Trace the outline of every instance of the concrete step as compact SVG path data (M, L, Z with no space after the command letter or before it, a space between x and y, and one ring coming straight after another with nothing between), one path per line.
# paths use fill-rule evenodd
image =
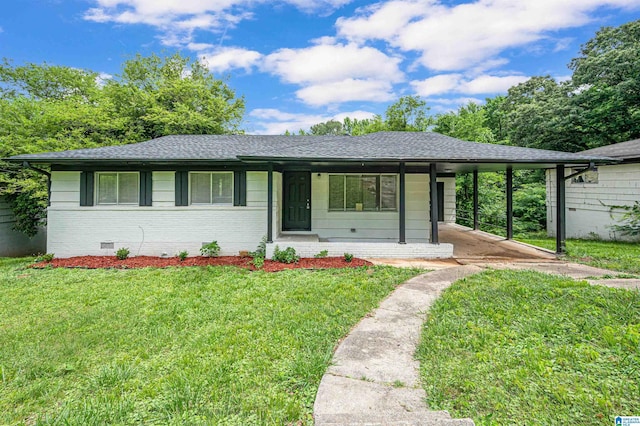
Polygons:
M474 422L470 419L454 419L445 411L431 411L420 413L398 413L381 415L373 413L369 414L356 413L350 414L340 414L316 416L314 420L315 426L383 426L474 426Z

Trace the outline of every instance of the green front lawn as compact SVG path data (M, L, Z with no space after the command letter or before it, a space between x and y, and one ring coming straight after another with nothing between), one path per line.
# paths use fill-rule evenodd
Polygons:
M615 416L640 414L640 292L593 286L566 278L532 272L490 271L466 278L453 284L431 308L417 354L421 364L421 375L431 409L448 409L454 417L471 417L480 425L522 425L526 424L589 425L594 424L613 425Z
M610 241L588 240L572 240L566 240L567 256L568 260L579 262L593 266L631 274L640 274L640 243L614 242ZM555 238L550 238L542 236L516 238L518 241L552 250L555 250Z
M311 424L312 407L319 382L329 363L338 340L397 285L419 272L386 267L315 271L295 270L272 274L223 267L127 270L21 269L28 261L0 259L0 424L208 424Z

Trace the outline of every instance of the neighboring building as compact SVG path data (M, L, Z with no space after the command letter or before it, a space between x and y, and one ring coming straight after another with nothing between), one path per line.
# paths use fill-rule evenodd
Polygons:
M613 230L611 225L620 224L620 218L624 211L620 209L611 209L612 206L630 206L640 201L640 139L630 141L579 152L580 155L609 157L619 160L619 163L600 166L567 180L566 185L566 238L580 238L612 240L627 240L631 238ZM550 236L555 236L555 170L547 170L547 229ZM581 168L566 168L565 176L578 172Z
M587 156L509 146L468 142L430 132L381 132L362 136L286 136L220 135L168 136L137 144L39 154L15 156L9 161L51 165L51 204L48 210L48 251L59 257L79 255L109 255L121 247L128 247L133 255L173 255L182 249L196 255L202 245L216 239L225 255L235 255L241 250L254 250L264 236L268 237L268 254L276 245L294 247L305 257L327 249L330 255L341 255L345 252L371 257L451 257L452 244L438 244L438 221L455 222L455 174L521 168L546 168L561 164L585 165L594 159Z
M0 257L21 256L43 253L46 251L46 232L44 228L35 236L31 238L20 232L14 230L15 218L7 202L0 197Z

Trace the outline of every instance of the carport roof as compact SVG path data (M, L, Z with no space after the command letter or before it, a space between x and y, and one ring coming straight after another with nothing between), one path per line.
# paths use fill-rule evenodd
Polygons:
M177 164L217 162L271 162L284 164L289 162L324 164L340 162L365 162L381 164L404 162L411 164L438 163L452 164L451 171L461 171L473 163L476 169L478 164L493 165L499 168L506 164L519 164L537 167L552 167L556 164L574 164L603 163L617 161L611 158L582 153L577 154L504 145L470 142L431 132L380 132L359 136L212 135L178 135L166 136L140 143L97 148L12 156L9 161L26 161L37 164L112 163L116 162Z

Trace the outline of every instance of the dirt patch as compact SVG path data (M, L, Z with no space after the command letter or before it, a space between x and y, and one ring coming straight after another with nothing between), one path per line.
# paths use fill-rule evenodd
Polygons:
M52 261L35 263L30 267L38 269L49 267L62 268L103 269L109 268L114 269L127 269L153 267L158 268L196 266L234 266L251 270L256 270L252 263L252 258L235 256L207 257L190 257L181 262L178 257L164 258L145 256L138 256L120 260L113 256L80 256L76 257L53 259ZM346 262L343 257L329 257L325 258L301 258L297 263L287 264L265 259L262 269L268 272L275 272L287 269L299 269L353 268L372 265L372 263L359 258L353 258L351 262Z

